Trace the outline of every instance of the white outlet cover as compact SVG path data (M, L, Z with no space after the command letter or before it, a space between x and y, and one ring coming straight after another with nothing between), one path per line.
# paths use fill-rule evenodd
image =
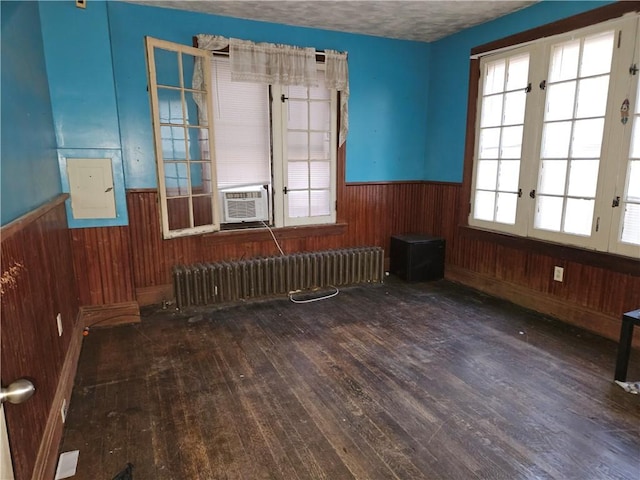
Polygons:
M556 281L561 282L563 281L563 277L564 269L563 267L556 266L554 269L554 280Z
M75 451L64 452L60 454L57 468L55 478L55 480L65 479L71 477L75 475L79 456L79 450L73 450Z

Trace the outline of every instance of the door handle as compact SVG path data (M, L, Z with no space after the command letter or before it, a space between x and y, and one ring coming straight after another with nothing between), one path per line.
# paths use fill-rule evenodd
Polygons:
M0 388L0 403L4 403L6 401L13 404L19 404L24 402L30 398L35 392L35 386L29 379L22 378L15 381L5 388Z

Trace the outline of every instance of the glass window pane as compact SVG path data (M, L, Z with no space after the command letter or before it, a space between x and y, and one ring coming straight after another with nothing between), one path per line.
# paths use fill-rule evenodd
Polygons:
M564 120L573 118L574 112L575 92L576 82L574 81L549 85L547 89L546 102L545 121L551 121Z
M502 158L509 158L516 159L521 157L522 140L523 130L523 126L516 126L512 127L504 127L502 133L502 142L500 156Z
M523 91L516 91L505 95L505 103L503 124L509 125L520 124L524 123L526 99L526 93Z
M483 98L481 121L481 127L499 126L501 124L502 116L503 95L491 95Z
M195 127L187 127L188 141L188 148L189 160L196 161L204 160L209 158L209 153L207 137L208 135L208 130Z
M330 131L331 114L330 103L328 102L310 102L310 130Z
M308 105L307 101L298 101L290 98L287 102L288 120L287 128L291 129L308 130Z
M157 92L158 96L158 102L160 121L162 123L184 124L184 118L182 108L181 90L177 90L162 88L158 88Z
M308 99L308 92L307 87L301 86L289 86L288 91L285 96L291 99Z
M517 57L511 58L509 60L506 91L516 90L525 89L528 83L529 54L524 54Z
M541 164L539 185L538 190L539 194L558 195L564 195L565 189L565 183L567 164L567 160L543 160Z
M507 224L515 224L517 201L517 194L500 192L497 195L497 200L496 221Z
M541 158L567 158L571 136L571 122L552 122L544 124L543 130L541 154Z
M203 168L204 163L200 162L190 162L189 164L191 188L192 194L200 194L205 193L203 182L206 180L206 172Z
M317 86L309 88L309 98L313 99L328 100L330 99L330 90L326 88L325 80L324 76L324 72L318 70Z
M634 121L632 136L631 143L631 147L630 158L640 158L640 121L638 117Z
M309 155L308 148L308 136L307 132L293 132L289 131L287 134L287 153L288 159L295 160L307 160Z
M563 198L539 195L538 194L534 222L534 228L554 231L560 231L563 205Z
M549 81L554 83L563 80L573 79L577 77L577 73L580 47L580 40L573 40L571 41L556 45L552 48Z
M330 200L330 190L314 190L310 192L310 216L317 216L328 215L331 213Z
M614 40L614 31L610 31L585 38L580 71L580 76L583 77L610 72Z
M502 160L499 165L498 182L498 190L513 192L517 192L519 181L519 174L520 160Z
M169 228L171 230L177 230L191 227L189 198L169 198L167 201L167 213Z
M187 164L180 162L166 162L164 165L164 175L165 187L168 197L177 196L189 195L189 184L187 174Z
M320 189L318 188L326 189L330 187L330 182L331 178L330 171L330 162L311 162L310 167L310 173L311 177L310 182L310 188Z
M480 160L478 163L476 177L476 189L489 190L495 190L496 188L498 165L498 160Z
M193 204L194 214L194 226L212 225L213 221L213 214L212 197L207 195L208 196L194 196L192 200Z
M309 216L309 193L307 189L303 191L289 191L286 196L287 197L288 211L288 216L293 218L298 217L305 217Z
M640 203L640 161L635 160L630 162L627 183L628 184L626 196L626 200Z
M194 126L207 126L206 117L206 113L202 115L194 99L194 95L199 95L202 99L202 104L205 105L208 100L206 93L185 92L185 102L187 114L187 124Z
M604 124L604 119L591 119L589 120L580 120L575 122L573 132L571 155L574 158L600 158Z
M315 160L322 159L330 159L331 155L330 144L330 133L319 133L313 132L309 134L310 150L310 158Z
M210 160L211 157L209 149L210 147L208 137L209 132L207 128L190 128L190 137L191 142L197 144L197 148L193 149L196 151L192 155L192 160Z
M629 203L625 205L625 208L621 239L622 242L640 245L640 204L633 204Z
M309 188L309 167L307 162L288 162L288 174L287 185L288 189L305 189Z
M164 160L186 160L185 131L183 127L178 127L160 126L161 133L162 155Z
M498 158L500 135L500 128L493 128L489 129L482 129L480 133L479 146L479 158L484 159L489 159Z
M484 88L484 95L501 92L504 90L505 62L505 60L503 59L487 64L486 66L486 70Z
M485 191L477 190L475 195L474 210L474 219L492 221L494 220L495 202L495 193Z
M159 48L154 48L154 59L156 71L156 81L158 85L181 87L180 83L178 59L178 53L173 51L166 50Z
M591 233L591 229L593 217L594 200L575 199L569 198L567 200L565 217L564 232L580 235L589 236Z
M579 118L605 116L608 95L609 75L598 77L580 80L578 87L578 96L576 112L576 117Z
M595 198L598 175L599 160L574 160L570 164L569 171L568 196Z

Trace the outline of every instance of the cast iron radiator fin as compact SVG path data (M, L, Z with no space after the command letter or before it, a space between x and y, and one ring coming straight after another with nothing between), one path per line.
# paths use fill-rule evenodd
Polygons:
M384 278L384 250L379 247L361 247L326 251L297 253L283 256L261 257L246 260L188 265L178 265L173 267L173 282L177 308L214 304L252 298L288 294L288 292L333 286L337 287L368 282L382 283Z

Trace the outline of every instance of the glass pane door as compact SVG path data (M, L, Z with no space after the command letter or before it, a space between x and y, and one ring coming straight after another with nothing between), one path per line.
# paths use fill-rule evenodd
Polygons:
M540 155L534 228L590 237L592 231L596 191L603 138L614 40L614 30L556 44L551 47L550 69L546 85L546 96Z
M286 224L315 223L325 223L335 220L335 192L334 188L335 164L332 148L335 149L335 115L331 91L325 87L323 72L318 71L318 86L309 88L300 86L283 87L285 102L284 122L286 127L284 145L285 220Z

